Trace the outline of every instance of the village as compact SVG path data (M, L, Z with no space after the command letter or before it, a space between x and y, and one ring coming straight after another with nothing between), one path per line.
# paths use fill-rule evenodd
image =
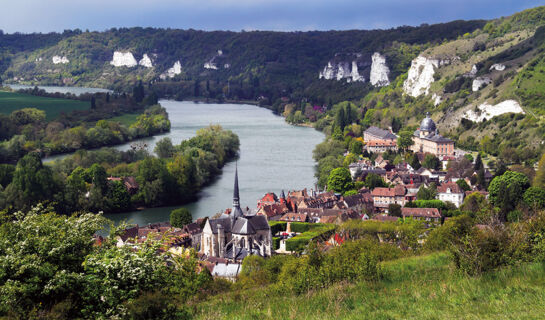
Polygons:
M235 172L232 207L209 218L201 218L182 227L173 227L167 222L127 228L117 239L117 246L136 246L149 238L162 240L166 250L181 256L188 249L195 250L205 266L213 276L225 278L234 281L241 270L241 264L244 258L252 254L267 257L276 254L299 254L310 241L320 236L326 246L338 245L342 240L335 232L335 226L350 220L389 222L408 219L420 220L430 227L440 225L449 218L447 212L460 207L467 196L476 192L488 199L488 194L483 187L474 164L463 150L455 149L453 141L440 135L433 120L427 115L414 133L411 150L422 164L431 154L437 162L434 168L420 167L416 169L407 162L394 164L382 154L398 151L397 142L398 137L390 131L370 126L364 133L364 150L369 154L378 154L374 159L364 158L348 165L352 181L366 181L370 176L379 177L383 186L362 187L354 194L346 195L326 190L321 190L316 186L310 189L281 191L278 195L271 191L258 200L255 208L241 207L237 172ZM491 182L492 174L483 167L485 183ZM126 188L138 188L130 180L125 182Z

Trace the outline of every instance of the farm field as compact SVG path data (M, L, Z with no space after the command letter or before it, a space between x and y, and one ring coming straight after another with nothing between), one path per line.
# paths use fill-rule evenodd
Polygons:
M108 121L111 121L118 122L128 127L135 122L136 122L137 118L140 114L141 113L127 113L120 116L118 116L108 119Z
M33 107L42 110L46 112L46 120L50 121L58 117L63 112L67 113L76 110L85 110L90 108L90 103L86 101L73 100L34 96L15 92L0 91L0 113L9 115L12 112L16 110L29 107Z

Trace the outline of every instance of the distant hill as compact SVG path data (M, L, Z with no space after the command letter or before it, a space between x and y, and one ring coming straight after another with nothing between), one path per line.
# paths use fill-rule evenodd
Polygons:
M484 26L486 21L455 21L449 23L411 27L401 27L389 30L308 32L237 32L131 28L114 29L104 32L82 32L78 30L57 34L0 34L0 75L4 81L14 83L89 86L95 86L127 91L139 78L148 83L168 83L203 81L201 90L195 91L193 84L187 84L188 92L181 92L185 96L199 95L215 97L224 94L224 86L230 97L240 99L256 99L263 96L273 102L277 97L295 94L315 99L328 95L305 93L305 89L316 91L344 92L355 98L361 97L373 87L368 85L372 53L378 52L385 56L392 80L406 71L413 57L426 48L446 40L451 40ZM331 60L335 63L346 62L350 68L355 60L366 79L349 85L319 81L319 75ZM164 94L178 94L168 90L164 89Z

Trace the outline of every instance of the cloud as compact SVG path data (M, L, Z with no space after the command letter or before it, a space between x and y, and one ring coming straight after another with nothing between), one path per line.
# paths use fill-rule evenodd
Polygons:
M59 31L78 28L82 29L103 30L113 27L131 27L135 26L150 27L190 28L208 30L240 30L244 29L263 30L312 30L389 28L401 25L418 25L422 23L431 23L444 22L459 19L487 19L508 15L521 10L539 5L541 1L531 0L520 0L516 2L509 0L353 0L176 0L33 0L9 1L3 2L0 17L0 29L9 32L36 32Z

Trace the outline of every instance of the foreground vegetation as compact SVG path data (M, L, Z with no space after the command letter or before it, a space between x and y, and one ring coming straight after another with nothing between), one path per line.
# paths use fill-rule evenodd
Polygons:
M540 319L545 312L545 266L541 263L529 263L506 268L475 277L469 277L456 271L446 253L435 253L423 256L404 258L382 263L381 268L383 276L381 280L362 280L355 282L342 282L322 290L314 290L302 295L287 294L275 294L270 291L256 288L221 295L197 306L196 319L359 319L507 319L511 318L528 319Z

